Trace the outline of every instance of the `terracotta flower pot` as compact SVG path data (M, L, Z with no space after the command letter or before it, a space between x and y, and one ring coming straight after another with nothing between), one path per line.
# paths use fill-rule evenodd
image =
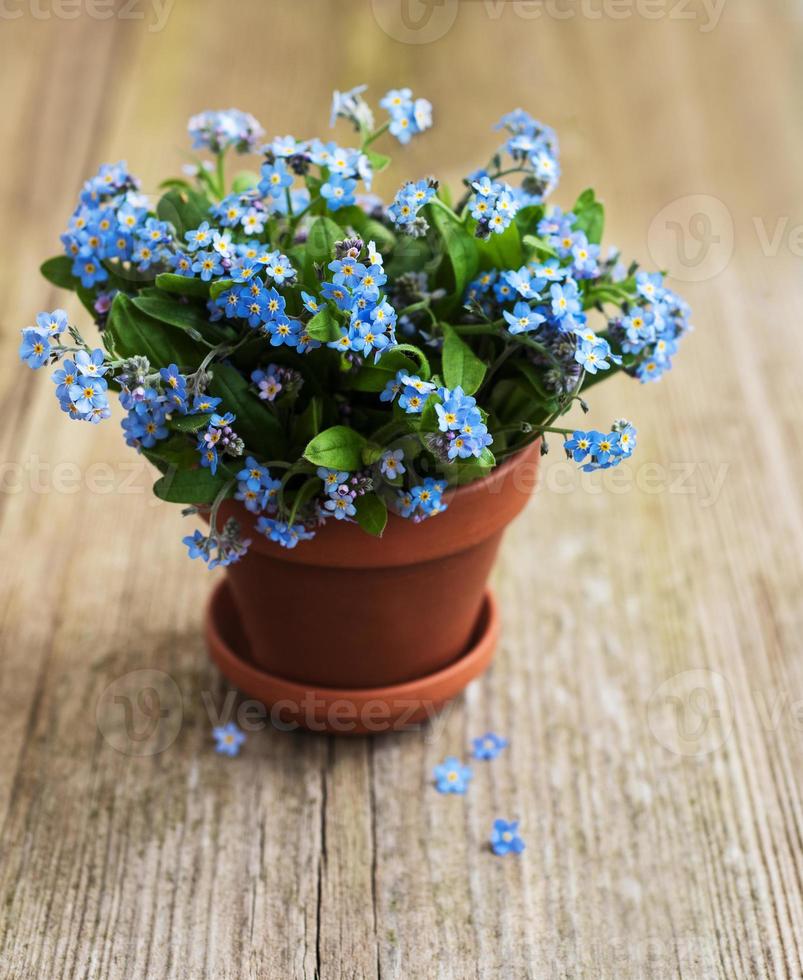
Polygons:
M367 535L355 524L330 520L312 540L287 551L254 531L252 516L236 502L226 502L219 517L236 516L253 542L245 559L227 569L226 585L213 597L207 619L207 637L213 656L227 677L248 693L278 710L272 720L330 731L357 732L388 730L405 714L405 723L420 721L456 694L490 662L497 633L496 606L486 584L505 528L524 507L535 485L541 446L536 442L479 481L445 494L448 510L419 524L391 515L381 540ZM371 706L372 719L365 719L366 705ZM332 703L339 705L333 719Z

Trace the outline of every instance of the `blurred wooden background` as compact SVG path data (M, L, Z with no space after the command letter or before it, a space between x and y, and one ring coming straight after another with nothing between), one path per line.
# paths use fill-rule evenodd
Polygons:
M398 0L275 0L98 3L16 0L0 12L0 78L3 82L0 268L2 450L0 617L3 763L0 767L0 974L10 977L504 978L798 978L803 970L802 864L803 668L801 661L801 225L803 218L801 23L796 7L776 0L558 3L450 2L401 14ZM49 379L17 364L18 329L66 299L38 278L38 262L54 253L81 182L103 161L125 157L148 189L181 165L186 117L199 109L237 106L255 112L270 133L325 134L330 90L364 81L374 97L405 83L435 102L436 128L401 152L383 191L430 171L452 180L483 162L498 142L490 127L504 111L521 104L560 131L564 176L555 200L566 206L590 183L608 205L607 239L648 264L665 264L694 308L696 328L664 383L647 389L621 378L594 391L593 416L601 425L624 414L639 425L639 448L623 480L582 480L552 452L540 491L506 543L496 576L506 629L495 665L432 730L367 741L256 732L234 761L212 751L210 711L224 707L227 688L209 664L199 635L203 605L214 578L184 557L180 512L149 497L150 473L124 446L116 420L93 429L58 414ZM165 672L163 753L132 756L108 717L96 722L96 707L107 686L137 669ZM478 763L468 797L442 798L429 785L432 766L490 728L507 735L512 745L495 763ZM497 816L520 818L528 850L518 859L492 857L484 842Z

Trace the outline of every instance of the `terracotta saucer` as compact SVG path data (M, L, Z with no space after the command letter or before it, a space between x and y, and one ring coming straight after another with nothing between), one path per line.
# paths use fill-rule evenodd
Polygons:
M498 605L492 590L488 588L471 648L460 658L445 668L419 679L392 686L368 689L315 688L265 672L250 661L247 646L226 580L218 584L208 602L205 619L205 634L212 658L228 681L270 709L270 724L282 730L306 729L326 733L359 735L418 729L464 689L468 683L487 668L495 650L499 631Z

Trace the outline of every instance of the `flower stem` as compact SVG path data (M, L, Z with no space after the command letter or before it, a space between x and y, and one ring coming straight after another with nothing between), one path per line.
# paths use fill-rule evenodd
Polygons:
M220 507L223 501L228 495L230 491L236 482L233 478L223 486L216 496L211 508L209 516L211 536L217 538L218 533L217 524L217 515Z
M364 150L377 140L381 136L388 131L390 124L390 119L363 140L362 149Z
M537 351L549 360L556 367L562 367L560 362L546 346L536 341L528 335L524 334L514 334L508 333L508 336L515 342L520 343Z
M401 310L397 311L397 316L400 317L429 307L429 300L423 300L411 304Z
M225 177L224 168L225 150L217 153L216 166L216 187L219 199L222 199L225 195Z
M502 351L496 359L490 366L478 390L477 395L485 388L498 370L510 356L514 353L515 349L512 345L506 344Z
M494 180L500 177L506 176L513 173L521 172L525 172L527 168L520 166L514 166L516 167L511 167L501 170L489 175L490 179Z
M455 220L461 222L462 220L460 216L442 200L436 195L430 199L429 204L430 206L434 205L441 208L443 210Z
M498 336L500 333L499 327L495 324L490 322L486 324L463 324L453 325L453 329L460 335L470 336L475 335L487 335Z
M312 199L298 212L294 214L291 207L291 203L289 199L289 189L285 189L288 196L288 214L289 218L288 223L286 240L287 246L292 245L295 236L295 232L301 219L306 215L317 202L321 200L320 194L310 198Z
M226 357L233 353L249 340L253 337L250 331L240 338L236 343L216 346L205 356L199 367L193 374L194 381L193 383L196 395L199 390L199 383L210 363L217 357Z

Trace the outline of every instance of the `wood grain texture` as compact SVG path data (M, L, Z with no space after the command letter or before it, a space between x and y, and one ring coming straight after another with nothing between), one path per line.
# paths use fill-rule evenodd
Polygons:
M445 36L428 44L401 44L380 28L379 1L343 4L207 0L168 6L165 26L144 1L101 21L87 3L73 20L24 4L0 26L0 76L3 80L0 273L0 536L0 675L3 759L0 769L0 974L5 977L504 980L570 978L799 978L803 973L801 772L803 768L801 361L801 258L791 233L802 222L801 23L780 0L728 0L712 28L711 7L666 2L662 16L582 16L560 18L530 4L463 2ZM379 190L432 171L453 181L483 161L496 145L490 123L519 103L559 129L563 151L562 205L592 182L608 206L607 239L650 264L650 222L674 201L699 194L716 197L733 223L732 255L720 210L711 229L695 226L722 264L699 282L693 233L669 264L694 310L696 327L668 380L646 391L622 378L594 390L593 412L600 425L624 413L638 422L640 445L629 469L589 480L551 454L537 496L506 541L495 576L506 627L494 668L426 731L346 742L264 729L251 732L240 758L228 760L211 751L211 717L243 708L206 660L199 625L211 578L183 557L179 512L149 497L150 473L125 449L115 423L89 429L57 415L49 381L19 369L17 330L39 310L66 301L37 277L38 262L53 252L81 180L105 160L126 157L148 191L181 163L185 119L200 108L239 105L256 113L270 132L322 133L330 91L366 80L375 95L408 83L436 104L437 128L402 154ZM163 672L164 751L142 756L120 751L123 723L97 707L118 679L142 670ZM433 765L489 728L509 736L512 745L494 763L478 763L466 798L439 797L429 784ZM495 859L486 843L492 820L519 817L528 848L519 859ZM683 212L682 200L658 224L665 240Z

